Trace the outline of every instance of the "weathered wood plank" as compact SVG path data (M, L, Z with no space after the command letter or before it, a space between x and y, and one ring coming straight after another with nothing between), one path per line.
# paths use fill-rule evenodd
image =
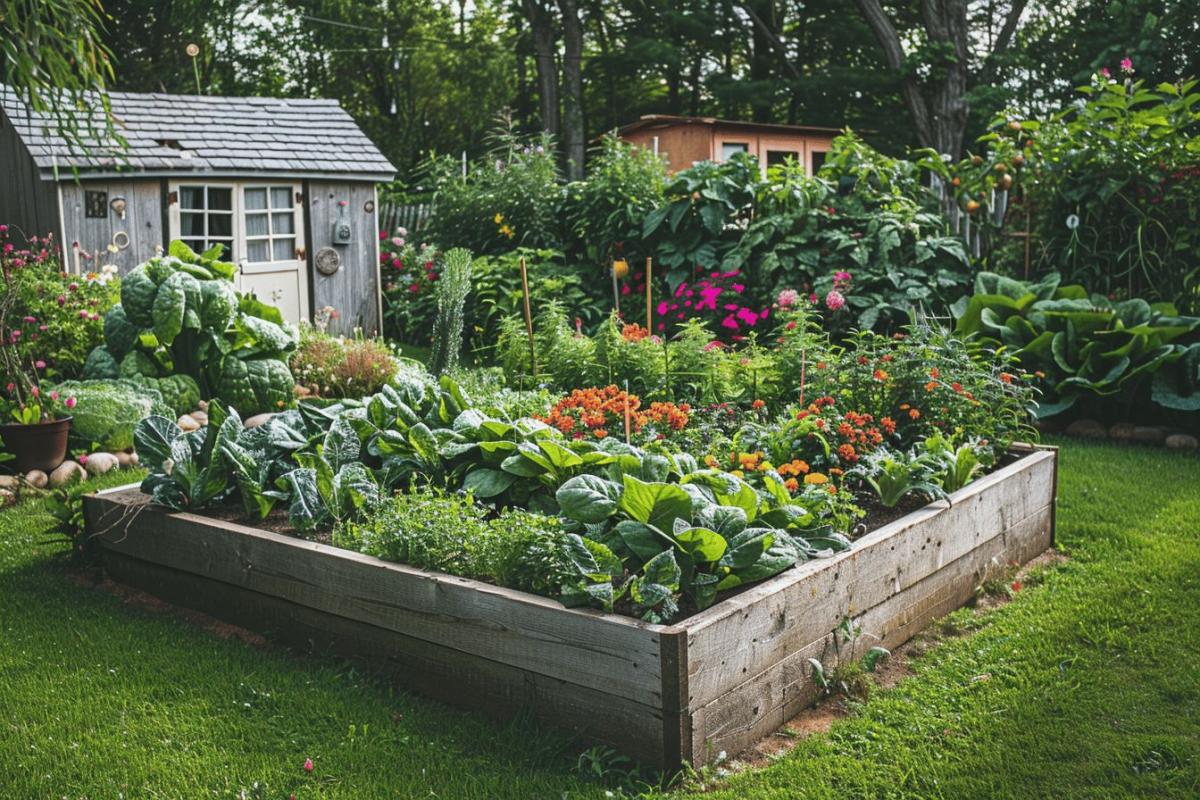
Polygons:
M466 652L653 706L662 706L661 657L658 626L584 609L567 609L554 601L467 579L430 572L299 539L191 514L169 514L144 506L136 515L127 515L129 501L145 502L140 493L103 494L87 500L89 526L105 549L193 573Z
M1045 506L934 573L855 617L852 621L863 633L855 643L840 642L836 633L827 632L694 712L692 752L707 759L721 750L735 755L781 726L818 698L822 690L813 678L809 658L817 658L828 671L862 656L870 647L879 646L891 649L905 642L931 622L962 606L989 572L1011 561L1025 561L1049 546L1053 506Z
M330 332L350 335L355 327L361 327L367 335L375 335L381 330L378 233L375 211L367 212L368 202L375 203L375 186L368 182L337 182L312 180L307 183L306 200L310 234L308 242L310 255L329 245L340 252L343 266L333 275L324 275L317 271L310 257L309 276L314 310L330 305L338 311L339 318L330 322ZM332 244L333 224L344 215L353 228L351 243L344 245Z
M104 568L115 580L144 590L171 603L204 612L259 633L306 654L331 655L360 660L372 670L424 696L506 721L525 711L541 722L610 746L651 763L665 765L671 751L663 749L663 711L598 691L321 611L264 594L137 559L112 551L104 552Z
M805 563L685 621L689 634L690 706L706 705L749 676L755 675L833 629L843 618L855 616L926 577L1003 532L1013 522L1053 502L1054 453L1037 451L967 486L953 496L951 505L937 502L864 536L852 549L833 558Z

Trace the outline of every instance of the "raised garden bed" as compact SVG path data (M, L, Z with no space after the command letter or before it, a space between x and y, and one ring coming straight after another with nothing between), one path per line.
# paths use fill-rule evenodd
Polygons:
M396 677L403 686L449 703L506 717L525 709L542 721L616 747L646 763L668 768L707 763L719 752L737 753L776 729L818 696L809 657L831 668L873 646L896 647L932 620L964 604L987 574L1011 562L1024 563L1052 545L1057 458L1054 449L1021 448L1019 458L951 495L951 503L935 502L866 534L848 551L829 559L805 562L674 625L656 625L585 609L568 609L553 601L467 579L429 572L268 531L189 513L168 513L150 506L136 487L122 487L85 499L87 527L112 577L180 605L195 608L308 650L363 657ZM864 635L849 646L834 632L848 618Z

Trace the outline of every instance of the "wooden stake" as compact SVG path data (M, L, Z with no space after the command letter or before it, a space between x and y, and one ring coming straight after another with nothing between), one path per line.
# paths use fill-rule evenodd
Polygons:
M630 444L631 436L631 412L629 404L629 383L627 379L624 383L625 388L624 397L624 417L625 439L626 445Z
M620 313L620 298L618 280L615 265L610 265L610 271L614 300L614 307L618 314Z
M523 301L524 313L529 343L531 376L536 379L537 373L536 354L528 284L526 259L522 256L519 261L520 265L523 295Z
M646 257L645 278L646 319L646 327L649 332L653 333L652 303L652 257Z

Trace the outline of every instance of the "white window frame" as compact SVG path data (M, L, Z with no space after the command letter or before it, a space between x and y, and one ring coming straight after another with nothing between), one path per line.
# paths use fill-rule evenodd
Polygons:
M202 212L205 218L205 235L206 249L208 245L208 218L210 214L207 193L210 188L229 189L231 196L231 209L227 212L222 210L216 213L231 215L230 251L223 253L223 258L236 260L236 250L238 243L238 229L239 225L238 198L239 193L237 184L227 182L181 181L171 185L170 190L175 193L176 202L171 205L170 213L171 239L190 239L195 237L185 237L181 231L183 187L199 187L204 191L206 209L187 209L188 212Z
M299 183L287 181L259 181L247 182L207 181L202 179L173 181L169 186L169 191L175 194L176 202L171 204L169 212L170 239L184 238L181 234L181 217L182 187L225 188L230 189L233 220L232 231L232 252L226 253L222 257L237 263L242 274L261 274L295 269L306 270L306 259L296 256L290 259L261 262L248 262L248 242L245 223L245 189L267 189L268 209L260 210L268 215L268 230L272 230L271 214L278 213L270 210L270 189L288 188L292 203L294 234L286 235L295 239L294 252L303 252L307 249L304 236L303 204L294 199L303 189ZM267 239L271 246L273 255L273 240ZM259 213L256 208L250 213Z

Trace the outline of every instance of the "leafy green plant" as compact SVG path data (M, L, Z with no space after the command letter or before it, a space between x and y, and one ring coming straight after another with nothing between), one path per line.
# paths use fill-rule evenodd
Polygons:
M951 440L939 432L930 436L921 443L920 447L927 456L932 466L934 477L946 494L952 493L962 488L972 481L986 468L994 463L994 456L991 448L979 440L964 442L955 446Z
M158 390L136 381L118 379L106 380L64 381L53 387L62 397L73 396L76 402L71 412L72 419L70 438L72 446L91 450L98 449L114 452L128 450L134 446L134 428L140 420L152 415L168 417L174 414L174 409L166 404Z
M226 412L217 405L210 408L210 422L203 428L185 433L170 417L150 416L140 422L135 430L135 441L141 464L149 471L140 488L154 503L178 510L201 509L228 495L235 487L222 454L224 442L235 440L242 431L242 421L234 410Z
M934 469L927 457L903 452L889 451L885 449L873 454L854 470L853 474L860 479L874 491L882 505L887 508L894 508L907 496L916 493L936 498L947 498L947 492L936 481Z
M467 297L471 289L471 253L464 249L456 248L448 251L443 255L444 267L437 289L437 314L434 326L434 340L429 371L436 376L452 369L456 366L461 353L463 342L464 308Z

